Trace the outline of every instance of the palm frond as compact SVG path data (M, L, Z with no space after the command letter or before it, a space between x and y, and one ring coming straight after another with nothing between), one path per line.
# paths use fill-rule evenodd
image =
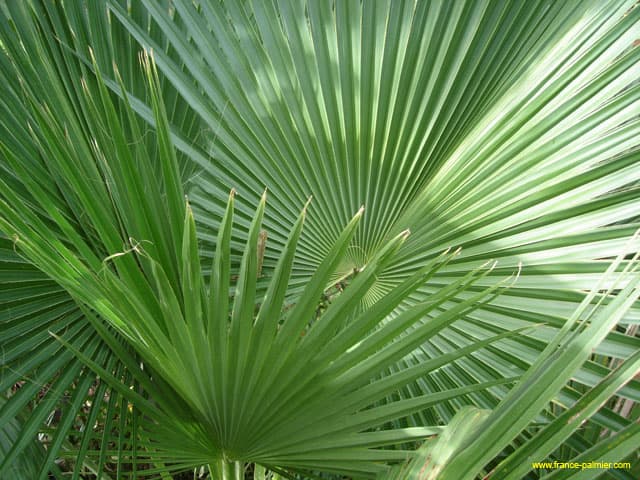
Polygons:
M493 411L460 455L449 456L436 475L467 478L489 473L509 479L527 473L521 457L529 454L600 458L607 449L627 456L636 437L632 422L602 402L613 394L630 403L640 400L640 382L630 379L640 342L630 332L640 319L632 237L638 228L639 9L635 0L569 2L419 1L263 2L120 1L30 2L0 2L0 78L5 86L0 101L0 285L4 392L20 379L30 378L0 409L0 428L29 406L43 385L48 388L0 468L7 468L31 443L51 411L63 411L38 476L43 479L59 452L77 452L76 479L85 467L100 473L114 451L119 458L117 476L144 461L149 474L180 470L226 458L261 462L274 471L331 471L353 476L387 474L386 463L404 460L418 440L439 433L466 404ZM85 432L75 445L67 444L75 413L97 399L87 416L105 429ZM578 409L589 423L584 432L561 420ZM556 441L565 445L562 453L551 452Z

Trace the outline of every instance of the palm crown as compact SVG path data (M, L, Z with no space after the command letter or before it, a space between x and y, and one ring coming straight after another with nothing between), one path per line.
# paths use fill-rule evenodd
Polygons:
M640 434L632 407L640 396L639 369L637 252L639 93L638 9L635 1L552 2L434 1L101 1L47 2L0 2L3 97L0 103L0 284L3 367L0 412L0 471L27 478L91 472L100 478L159 476L208 465L211 478L240 477L244 463L256 463L255 477L334 474L360 478L539 478L532 461L633 461ZM550 470L548 476L596 476L603 470ZM615 478L634 478L622 467ZM46 451L34 441L45 436Z

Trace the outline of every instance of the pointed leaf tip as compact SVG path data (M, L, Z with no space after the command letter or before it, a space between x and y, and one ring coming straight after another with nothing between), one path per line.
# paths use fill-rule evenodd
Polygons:
M310 195L307 200L303 208L303 211L307 211L306 210L312 201L313 199L313 195Z
M310 196L304 205L301 211L301 216L306 218L307 210L308 209L313 197L311 196Z

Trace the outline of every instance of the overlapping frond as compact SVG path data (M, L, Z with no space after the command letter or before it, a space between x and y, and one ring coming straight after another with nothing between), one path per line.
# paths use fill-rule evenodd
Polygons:
M470 384L433 394L375 407L387 394L428 372L499 339L502 335L451 356L439 358L370 383L381 372L457 319L457 313L473 309L495 287L491 287L407 333L419 319L480 276L476 270L429 301L415 305L374 332L378 324L454 255L436 257L370 308L362 309L361 299L401 247L409 232L403 232L384 246L352 280L347 288L320 314L317 305L338 265L343 261L362 214L362 208L347 225L292 306L285 296L306 211L297 220L262 300L257 295L259 238L265 209L265 193L250 226L237 278L231 283L231 236L235 200L233 190L218 235L210 282L203 275L194 219L184 193L152 62L145 58L158 141L155 159L141 144L130 144L127 137L140 135L138 122L123 99L121 118L99 75L94 96L84 93L87 126L94 135L87 146L82 131L66 128L47 111L34 108L33 136L41 150L40 162L57 181L58 190L83 213L82 228L56 208L57 192L48 192L49 176L23 182L24 192L3 182L1 229L14 239L15 248L81 304L84 315L78 319L87 333L98 332L82 345L55 334L79 366L88 365L113 391L129 400L148 421L139 423L140 433L123 418L122 429L132 428L130 443L157 463L171 462L181 469L226 458L301 469L370 474L385 470L378 460L403 460L409 452L373 448L418 439L436 433L438 426L377 432L370 429L441 401L516 380L512 377ZM72 405L77 410L85 401L84 393L95 379L68 368L63 377L76 382ZM24 215L16 206L28 198L36 208ZM115 365L125 366L130 380L123 385ZM19 174L23 165L11 158L6 165ZM17 397L29 397L24 389L9 404L18 407ZM122 337L136 352L131 354L117 337ZM68 428L61 424L57 438L62 439ZM103 357L115 354L117 365ZM155 170L158 176L139 174Z
M497 479L526 474L517 454L553 455L548 446L565 440L570 456L598 455L608 447L624 453L636 435L630 420L601 404L614 393L628 402L640 401L640 384L631 376L640 341L629 334L640 319L631 257L638 245L628 240L638 228L640 65L640 10L634 0L568 2L438 1L123 1L81 2L0 2L0 76L5 87L0 101L1 243L0 284L4 391L22 378L31 378L0 409L3 426L45 387L55 393L44 395L5 465L17 457L64 395L70 396L40 477L66 444L74 413L99 398L107 399L106 413L95 406L87 415L106 428L120 422L118 437L87 432L79 442L78 463L99 471L116 448L154 464L150 473L208 463L220 453L266 465L364 475L386 470L374 461L403 460L406 451L382 448L435 434L467 403L494 411L477 442L500 436L526 447L493 471ZM589 325L598 341L565 341L576 353L553 375L540 370L542 360L570 325ZM442 475L469 477L494 468L503 443L447 460ZM567 410L620 437L576 437L562 422ZM526 406L530 409L510 428L501 418ZM533 382L510 389L511 379L526 374ZM548 427L538 435L526 428L533 422ZM96 372L111 379L110 386L96 383ZM168 417L166 426L139 419ZM173 432L181 432L184 443L171 443Z

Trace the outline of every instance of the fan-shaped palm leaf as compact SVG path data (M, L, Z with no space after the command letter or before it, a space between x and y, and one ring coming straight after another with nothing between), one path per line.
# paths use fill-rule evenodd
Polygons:
M637 276L623 257L638 247L626 241L638 227L638 49L632 46L640 33L636 2L357 2L117 2L2 2L3 97L0 103L5 247L1 273L9 301L3 325L8 327L5 388L26 375L34 378L0 410L5 424L46 384L56 392L40 404L6 464L24 448L66 389L75 391L49 454L49 464L62 448L75 411L84 403L96 376L86 374L83 362L110 379L112 396L104 416L95 407L90 414L121 424L118 437L103 436L98 464L104 464L108 444L139 448L126 437L139 423L118 394L133 396L115 380L135 383L144 395L130 398L147 415L182 411L160 431L139 434L143 450L169 439L171 427L190 439L175 457L149 453L161 471L163 461L211 462L211 451L230 450L244 460L355 474L385 470L370 461L399 459L402 451L357 449L382 444L361 434L348 441L329 433L343 420L318 424L326 410L321 379L342 379L361 403L335 402L352 413L367 405L396 412L394 425L428 430L449 422L461 405L471 403L495 411L465 456L455 456L441 475L473 477L533 421L549 423L545 436L556 430L575 454L603 449L608 442L570 437L545 404L584 405L595 424L636 439L627 420L600 406L610 378L629 380L629 371L614 375L590 353L622 361L638 352L638 339L615 330L596 305L627 327L640 319L634 288ZM567 328L589 322L599 342L561 340L575 353L569 365L558 357L544 376L539 369ZM328 279L349 283L308 336L298 337ZM240 274L229 332L221 317L212 317L198 330L192 320L214 311L207 298L224 302L227 277ZM527 452L550 455L545 443L535 450L525 433L515 441L524 447L494 473L508 476L510 465ZM145 76L136 63L139 46L151 48L161 74ZM298 213L310 194L313 198L294 256L288 231L302 228ZM484 292L520 269L513 286L479 305ZM340 233L363 203L367 210L348 245ZM285 304L294 305L273 344L264 340ZM514 398L525 398L528 410L511 429L500 414L518 410ZM229 188L237 188L234 229L224 221ZM500 382L526 372L539 380L512 390ZM388 258L381 252L408 227L413 234ZM638 401L640 387L634 380L616 393L623 399ZM416 321L415 330L387 350L381 347ZM251 220L267 186L270 206ZM363 410L366 423L352 425L354 435L376 424ZM84 436L77 463L82 464L93 433ZM461 244L461 253L444 261L440 252ZM253 305L267 292L267 299L253 324ZM360 301L350 316L340 309L356 296ZM484 275L474 274L492 258L499 264ZM197 440L221 426L212 445ZM212 351L216 360L202 365L200 351ZM226 377L224 388L199 391L206 386ZM322 457L295 452L329 447ZM596 285L618 253L622 255L600 285ZM38 272L14 254L14 248L47 275ZM64 340L67 350L47 335L49 329ZM380 433L389 442L402 440L402 434ZM137 354L155 374L139 371ZM267 237L266 250L258 256L258 239ZM498 385L486 391L468 391L482 384ZM196 224L182 198L187 192ZM425 409L427 397L438 402Z

